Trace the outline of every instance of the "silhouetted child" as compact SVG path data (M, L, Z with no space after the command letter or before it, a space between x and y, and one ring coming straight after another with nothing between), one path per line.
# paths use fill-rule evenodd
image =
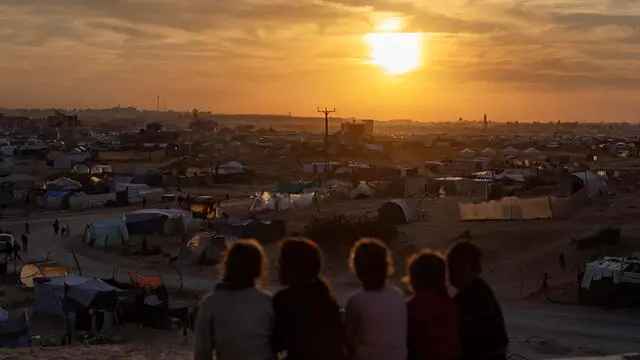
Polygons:
M423 250L412 255L407 266L407 282L414 295L407 303L408 327L407 341L408 355L408 360L457 360L460 352L459 334L456 307L453 299L449 296L446 285L446 263L441 254L427 250Z
M481 261L482 256L479 247L468 241L459 241L450 248L447 254L447 259L451 284L459 290L454 299L457 305L461 347L461 360L506 360L506 353L509 342L505 327L504 320L501 308L492 290L481 277L482 270Z
M406 303L403 293L396 287L388 284L387 280L393 274L393 265L390 252L381 241L373 239L361 239L355 245L351 252L350 263L352 269L362 284L362 289L350 297L346 306L346 324L347 346L352 360L393 360L406 359L407 323Z

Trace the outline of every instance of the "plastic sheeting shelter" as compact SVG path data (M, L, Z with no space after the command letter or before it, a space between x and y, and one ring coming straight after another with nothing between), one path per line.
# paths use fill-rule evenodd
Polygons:
M410 208L404 199L394 199L386 202L380 207L378 211L380 219L397 225L405 224L409 222L412 217L412 213Z
M517 155L519 152L519 150L513 147L510 146L502 150L503 155L508 156Z
M606 180L599 176L595 173L591 171L586 171L582 172L578 172L571 174L581 179L587 189L588 194L590 198L598 196L605 195L608 193L608 189Z
M203 232L196 235L189 240L186 245L188 252L185 261L190 263L201 264L217 263L219 259L224 253L238 238L232 236L218 235L207 232Z
M89 309L98 309L107 311L112 310L117 300L117 294L120 290L99 279L95 279L74 275L68 275L37 280L35 283L33 309L37 313L56 315L64 317L66 312L72 312ZM108 317L105 317L105 326L108 326ZM65 298L65 286L68 291Z
M88 233L86 234L85 241L93 246L98 248L121 247L123 243L128 243L129 239L129 235L125 220L118 218L111 219L103 219L91 221Z
M469 220L516 220L539 219L552 218L553 216L550 197L543 197L524 199L513 197L507 197L498 201L494 200L477 204L471 203L459 203L460 218L464 221Z
M16 317L12 317L4 321L0 321L0 348L6 348L25 347L29 346L28 334L29 332L29 320L26 311Z
M70 179L66 177L61 177L54 180L46 183L45 186L46 190L60 190L58 191L67 190L77 190L83 187L80 182Z
M47 278L51 277L64 276L69 274L69 269L54 262L42 262L38 263L30 263L23 265L23 266L20 272L20 279L21 283L28 287L34 287L34 283L35 279L40 278Z
M193 218L190 212L178 209L144 209L125 213L125 218L128 234L152 235L156 234L175 235L182 235L189 227Z
M472 150L468 148L466 148L458 153L460 154L458 155L465 157L471 157L475 155L475 151Z
M489 148L485 148L481 153L483 156L487 156L491 157L496 155L498 153L493 149Z

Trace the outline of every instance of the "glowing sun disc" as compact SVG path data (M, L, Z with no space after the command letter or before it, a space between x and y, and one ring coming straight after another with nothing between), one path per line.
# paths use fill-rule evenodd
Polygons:
M371 48L370 57L371 59L369 63L383 68L388 75L399 75L407 73L421 66L422 38L422 34L418 33L383 32L381 33L374 33L366 35L366 39Z

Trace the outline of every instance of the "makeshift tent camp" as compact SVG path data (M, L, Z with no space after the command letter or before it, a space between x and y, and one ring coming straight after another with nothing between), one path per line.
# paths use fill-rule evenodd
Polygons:
M130 234L135 234L148 235L161 234L170 235L176 233L177 221L168 219L178 219L182 224L184 230L188 229L193 219L192 214L187 211L179 209L144 209L125 213L125 218L127 229Z
M320 187L320 183L315 181L311 182L302 182L304 181L293 182L279 181L276 187L276 193L285 194L301 194L306 190Z
M85 242L97 248L120 247L124 244L128 243L129 237L125 220L118 218L114 218L110 219L105 219L95 220L90 223L87 233L85 235Z
M43 262L38 262L28 263L23 266L20 272L20 280L25 286L30 287L34 287L34 282L36 278L63 276L70 274L69 269L54 262L45 261Z
M220 219L212 223L214 230L219 234L231 236L238 238L249 238L258 240L260 242L271 242L276 241L285 236L286 236L286 227L283 220L261 220L253 218L247 219Z
M386 202L380 207L378 211L380 219L397 225L405 224L409 222L412 217L412 213L410 208L405 200L401 199L394 199Z

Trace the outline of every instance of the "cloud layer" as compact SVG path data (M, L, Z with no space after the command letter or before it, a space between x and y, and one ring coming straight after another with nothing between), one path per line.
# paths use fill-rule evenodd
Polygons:
M119 103L152 108L157 94L167 98L170 107L187 108L198 106L216 111L302 113L331 101L347 113L360 116L430 118L440 120L490 109L506 119L567 118L599 120L611 113L612 120L631 119L640 110L633 99L640 91L640 2L632 0L456 0L439 3L414 0L99 0L2 0L0 10L0 106L107 106ZM405 19L406 31L426 33L426 66L402 79L388 79L366 63L368 50L361 36L374 30L377 23L389 15Z

